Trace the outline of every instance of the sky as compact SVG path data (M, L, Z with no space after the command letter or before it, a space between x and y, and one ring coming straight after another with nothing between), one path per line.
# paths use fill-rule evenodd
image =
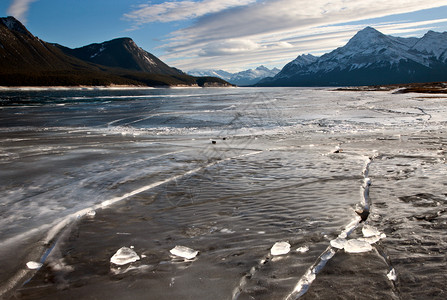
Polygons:
M56 43L73 48L121 37L130 37L143 49L157 56L169 65L185 71L211 69L222 69L233 73L262 65L281 68L300 54L322 55L344 45L358 31L369 25L386 34L404 37L420 37L429 30L441 32L447 31L447 4L445 0L172 0L168 1L126 0L0 0L0 16L13 16L20 20L32 33L44 41Z

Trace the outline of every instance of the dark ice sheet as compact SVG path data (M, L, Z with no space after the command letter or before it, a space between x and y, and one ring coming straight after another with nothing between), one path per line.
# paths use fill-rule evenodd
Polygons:
M363 171L367 160L373 158L369 167L371 212L367 222L387 235L367 253L349 254L340 249L325 265L303 298L376 299L445 298L445 280L446 168L445 99L371 92L334 92L316 89L188 89L184 90L108 91L75 91L31 92L31 96L23 97L23 92L9 92L2 96L0 136L1 140L2 217L2 290L9 290L4 296L22 299L103 298L122 299L285 299L330 243L356 215L355 210L362 198ZM96 216L70 220L63 231L47 244L43 242L50 225L73 213L140 189L142 190L110 206L96 210ZM132 247L143 259L120 268L110 263L110 257L122 246ZM196 259L188 261L172 257L168 252L177 244L201 251ZM54 247L39 272L30 272L23 268L27 260L38 260L48 248ZM268 252L276 241L288 241L293 248L288 255L273 257ZM392 267L397 271L397 281L390 281L386 276ZM33 276L25 285L9 289L8 284L21 283ZM352 233L351 238L361 237L361 225ZM309 252L301 253L295 249L308 245Z

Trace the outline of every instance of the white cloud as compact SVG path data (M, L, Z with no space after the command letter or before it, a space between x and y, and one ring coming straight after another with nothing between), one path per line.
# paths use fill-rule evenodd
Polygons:
M271 46L271 47L284 48L293 48L294 46L288 42L282 41L276 43L272 45Z
M173 32L162 47L167 53L161 57L172 65L186 70L200 66L212 68L218 65L225 69L244 68L243 63L253 65L257 59L261 64L265 59L280 64L286 63L301 53L309 53L320 54L344 45L357 31L368 25L376 27L380 30L379 24L370 24L367 20L381 17L407 13L446 5L445 0L363 0L359 1L341 0L256 0L234 1L202 0L198 2L189 1L167 2L157 5L145 5L125 16L137 26L150 22L163 22L196 18L196 22L191 26ZM385 34L402 34L418 31L411 29L411 21L396 20L396 22L381 26ZM340 24L365 20L363 24L359 25L340 26ZM437 21L433 21L433 29Z
M214 43L210 43L204 47L202 51L199 52L199 56L217 56L232 55L244 53L252 51L261 47L256 43L252 41L248 40L240 40L230 39Z
M190 1L172 1L154 5L146 4L141 5L131 12L124 15L124 18L135 23L134 26L138 26L143 24L155 22L167 22L176 21L195 18L203 16L207 14L220 12L220 11L235 7L247 5L256 2L256 0L203 0L198 2Z
M336 0L267 0L248 6L241 7L230 12L222 12L209 17L202 18L194 25L174 33L179 39L191 39L196 40L205 36L209 36L218 39L241 38L280 32L298 28L305 30L315 27L362 20L396 14L410 12L445 5L445 0L433 0L428 2L424 0L366 0L358 1Z
M36 1L38 0L13 0L7 11L8 15L13 16L17 19L21 21L22 23L26 23L27 19L26 20L28 10L31 3Z

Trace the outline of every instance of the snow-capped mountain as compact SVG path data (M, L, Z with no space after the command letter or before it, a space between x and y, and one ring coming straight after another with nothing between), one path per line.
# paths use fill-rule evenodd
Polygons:
M233 73L228 72L223 70L192 70L188 72L187 73L192 76L203 77L211 76L212 77L217 77L223 79L227 81L233 76Z
M264 66L260 66L255 69L251 69L235 73L232 73L221 70L194 70L187 73L193 76L213 76L221 78L233 84L240 86L244 86L253 85L265 78L275 76L280 70L276 68L270 70Z
M72 49L49 43L39 39L29 32L25 26L12 16L5 18L0 18L0 86L66 86L89 85L122 85L155 86L229 86L229 84L219 78L198 78L187 75L177 69L169 67L154 56L140 48L130 38L122 38L99 44L94 44L77 49Z
M72 49L58 45L57 46L65 53L86 61L110 67L116 67L155 74L174 75L185 75L182 71L170 67L150 53L137 46L135 42L129 38L120 38L100 43L95 43L80 48Z
M432 31L428 31L425 35L414 44L411 49L419 52L424 54L424 55L433 57L438 60L445 62L447 61L447 57L446 53L447 49L447 32L441 33Z
M258 85L263 86L329 86L352 85L368 85L419 82L440 81L447 81L447 33L439 33L430 31L421 38L404 38L385 35L371 27L367 27L356 34L345 46L338 48L331 52L318 57L307 55L298 56L295 60L286 65L274 78L262 80Z
M260 66L255 69L251 69L233 74L233 76L228 80L229 82L240 86L244 86L253 85L260 81L261 80L268 77L272 77L281 71L277 68L271 69L271 70L263 66Z

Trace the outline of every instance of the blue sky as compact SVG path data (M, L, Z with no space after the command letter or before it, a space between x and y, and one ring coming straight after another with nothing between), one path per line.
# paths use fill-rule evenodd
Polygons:
M72 48L125 36L131 37L141 47L157 56L170 65L186 71L193 69L223 69L229 71L238 71L263 65L280 68L300 54L310 53L320 55L343 45L359 30L367 26L372 26L384 33L399 36L421 36L429 30L440 31L447 31L447 5L445 0L223 0L173 0L169 1L125 0L0 0L0 12L2 16L12 15L22 21L33 34L46 41L58 43Z

